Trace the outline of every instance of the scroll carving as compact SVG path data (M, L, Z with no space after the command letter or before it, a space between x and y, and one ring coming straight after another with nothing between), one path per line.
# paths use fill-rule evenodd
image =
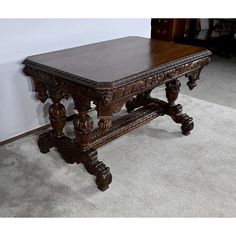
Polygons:
M115 102L112 106L113 113L118 113L122 108L125 102L123 100L121 101Z
M36 99L40 100L43 104L48 98L48 96L46 88L43 82L40 81L35 79L32 77L33 82L34 84L36 95Z
M113 97L113 101L114 100L130 95L135 95L135 93L144 91L152 89L168 81L169 80L175 79L181 76L186 75L190 80L188 86L193 87L191 86L196 86L195 83L200 72L202 68L210 62L210 58L206 56L206 58L199 59L199 60L184 64L165 71L164 72L160 72L144 79L138 81L134 83L128 84L112 90L112 94L109 98Z
M194 87L198 86L197 85L197 80L199 80L199 76L201 71L201 67L200 69L198 69L194 71L193 71L186 75L186 76L189 80L187 83L187 85L191 91Z
M139 92L147 90L152 89L172 79L185 75L189 78L190 82L188 84L191 90L196 84L196 77L198 72L194 72L202 69L206 65L210 62L210 57L205 57L200 59L180 65L170 69L163 67L163 71L157 71L143 79L138 80L134 82L120 86L116 88L98 89L83 85L78 86L73 82L64 83L64 80L58 77L26 66L24 70L24 73L43 82L45 84L50 84L50 86L55 86L60 85L64 90L64 98L68 99L70 95L69 91L75 94L82 94L87 97L89 97L93 100L99 100L102 105L108 105L113 101L121 98L134 95ZM38 97L40 100L45 102L47 95L46 91L39 82L35 82L39 84L37 84L39 96ZM132 79L136 79L140 77L138 75Z
M109 185L112 181L112 176L110 172L110 168L108 167L102 162L97 159L97 151L94 149L90 149L89 151L85 152L82 156L82 162L89 173L96 176L96 182L97 186L100 190L105 191L107 188L108 190Z
M132 93L143 91L145 88L145 82L143 81L139 81L135 83L134 82L132 89Z

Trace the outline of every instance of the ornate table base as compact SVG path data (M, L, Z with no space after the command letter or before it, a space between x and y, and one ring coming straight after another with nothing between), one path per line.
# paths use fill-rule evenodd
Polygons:
M74 119L75 133L82 139L81 146L78 141L65 136L63 132L66 118L64 106L60 102L60 96L52 98L53 103L49 108L49 116L52 126L52 130L40 135L38 141L38 145L41 152L45 153L49 152L51 148L55 147L62 157L67 163L82 163L88 172L96 177L96 183L98 188L103 191L107 189L112 180L112 176L109 168L102 162L97 159L97 148L138 127L154 119L159 116L168 115L177 123L181 124L181 130L184 135L189 135L194 126L193 119L186 114L182 112L182 106L174 103L178 96L180 88L180 82L177 80L172 80L166 83L166 94L168 102L153 98L150 95L151 90L135 96L131 101L126 101L126 107L129 114L123 116L112 121L112 126L106 129L97 128L92 131L93 122L91 118L87 113L90 107L89 106ZM83 141L87 139L87 143Z

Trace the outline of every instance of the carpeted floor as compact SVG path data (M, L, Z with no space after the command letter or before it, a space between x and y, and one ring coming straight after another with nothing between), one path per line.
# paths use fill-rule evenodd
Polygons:
M45 155L40 153L36 145L36 135L32 135L0 147L0 216L35 217L160 217L236 217L236 118L236 110L187 96L181 95L178 100L184 107L184 111L194 117L195 128L190 136L182 136L179 125L175 124L168 116L161 117L99 149L99 159L104 161L111 169L113 176L113 181L108 190L104 192L99 191L96 187L93 176L89 175L81 165L67 165L54 150Z

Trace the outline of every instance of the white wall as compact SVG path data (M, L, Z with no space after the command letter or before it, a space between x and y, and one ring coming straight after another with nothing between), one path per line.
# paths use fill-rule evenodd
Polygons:
M39 102L35 100L30 78L24 76L21 71L22 68L21 63L24 58L30 55L77 46L110 39L133 35L150 37L150 19L0 19L0 141L1 141L33 129L48 123L47 112L49 101L47 100L45 107Z

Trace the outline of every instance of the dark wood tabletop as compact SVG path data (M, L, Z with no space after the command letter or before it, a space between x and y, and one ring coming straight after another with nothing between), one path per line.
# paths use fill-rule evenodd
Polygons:
M94 87L114 87L118 86L122 83L132 81L140 74L139 78L147 72L151 72L153 70L161 70L164 68L170 68L183 63L186 61L197 59L212 54L204 48L150 39L139 37L127 37L78 47L52 52L42 54L28 57L24 60L23 64L72 81L81 84L83 84Z

